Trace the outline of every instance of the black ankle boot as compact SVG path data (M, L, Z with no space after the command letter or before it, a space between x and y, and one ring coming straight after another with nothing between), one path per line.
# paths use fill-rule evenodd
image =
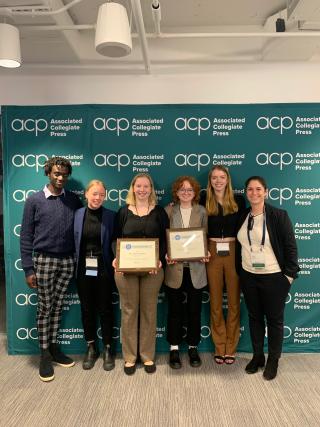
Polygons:
M264 354L254 354L252 359L247 365L245 369L245 371L249 374L253 374L257 372L260 367L264 367L265 363L265 358Z
M110 345L106 345L104 348L103 355L103 369L107 371L113 370L115 366L115 362L113 353L112 353Z
M99 353L96 348L95 343L88 343L88 347L83 361L82 366L84 370L88 370L93 368L96 361L99 356Z
M275 378L277 376L278 364L278 360L279 359L268 356L268 357L265 369L263 373L263 377L267 380L271 380Z

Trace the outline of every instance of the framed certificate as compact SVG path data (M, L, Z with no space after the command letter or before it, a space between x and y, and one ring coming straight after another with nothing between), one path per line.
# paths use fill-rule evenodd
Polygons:
M158 269L159 255L159 238L119 238L117 240L116 259L118 268L117 271L124 272L147 272Z
M207 243L206 232L205 228L178 228L174 229L166 229L167 237L167 243L168 255L170 259L177 261L196 261L201 259L207 256Z

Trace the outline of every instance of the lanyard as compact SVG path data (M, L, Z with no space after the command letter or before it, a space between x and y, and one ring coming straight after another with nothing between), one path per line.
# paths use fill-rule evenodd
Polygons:
M247 229L247 236L250 247L251 252L252 250L252 243L250 235L250 231L252 231L254 222L254 216L250 213L249 215ZM263 216L263 222L262 237L260 245L261 249L263 249L265 243L266 231L266 216L265 211L264 209ZM249 225L252 224L251 226Z

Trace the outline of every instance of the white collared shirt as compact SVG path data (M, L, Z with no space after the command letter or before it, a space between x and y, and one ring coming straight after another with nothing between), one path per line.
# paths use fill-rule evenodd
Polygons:
M58 196L54 194L49 190L47 185L45 185L43 189L46 199L47 199L51 196ZM61 195L65 195L65 191L64 188L63 188L60 194L59 193L59 197Z

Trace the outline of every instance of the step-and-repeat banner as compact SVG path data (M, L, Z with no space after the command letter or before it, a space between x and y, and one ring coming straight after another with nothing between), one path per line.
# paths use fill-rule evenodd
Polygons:
M25 354L38 352L36 322L37 294L26 286L21 264L19 246L20 225L25 201L31 194L43 188L47 181L42 166L50 156L58 155L66 157L72 162L74 172L67 187L83 198L85 185L92 179L104 180L108 190L105 206L116 211L124 204L129 184L135 173L149 172L154 180L159 203L164 206L171 200L170 190L172 182L180 175L194 175L205 189L209 169L216 164L227 166L231 172L235 193L243 193L244 180L251 175L263 175L269 184L269 203L287 210L292 220L299 251L300 274L291 289L286 306L284 352L320 352L320 271L319 235L320 179L320 104L260 104L255 105L78 105L72 106L2 107L4 186L5 262L6 266L8 347L10 354ZM64 302L63 318L58 338L67 353L83 352L85 348L79 303L75 285L71 283ZM166 332L166 296L163 288L159 295L157 341L157 351L167 351ZM203 294L202 331L201 350L212 350L209 322L209 295L206 289ZM241 306L241 336L238 351L251 351L246 309L242 299ZM117 350L121 349L120 309L118 295L115 288L113 297L116 319L114 334ZM223 306L228 307L225 297Z

